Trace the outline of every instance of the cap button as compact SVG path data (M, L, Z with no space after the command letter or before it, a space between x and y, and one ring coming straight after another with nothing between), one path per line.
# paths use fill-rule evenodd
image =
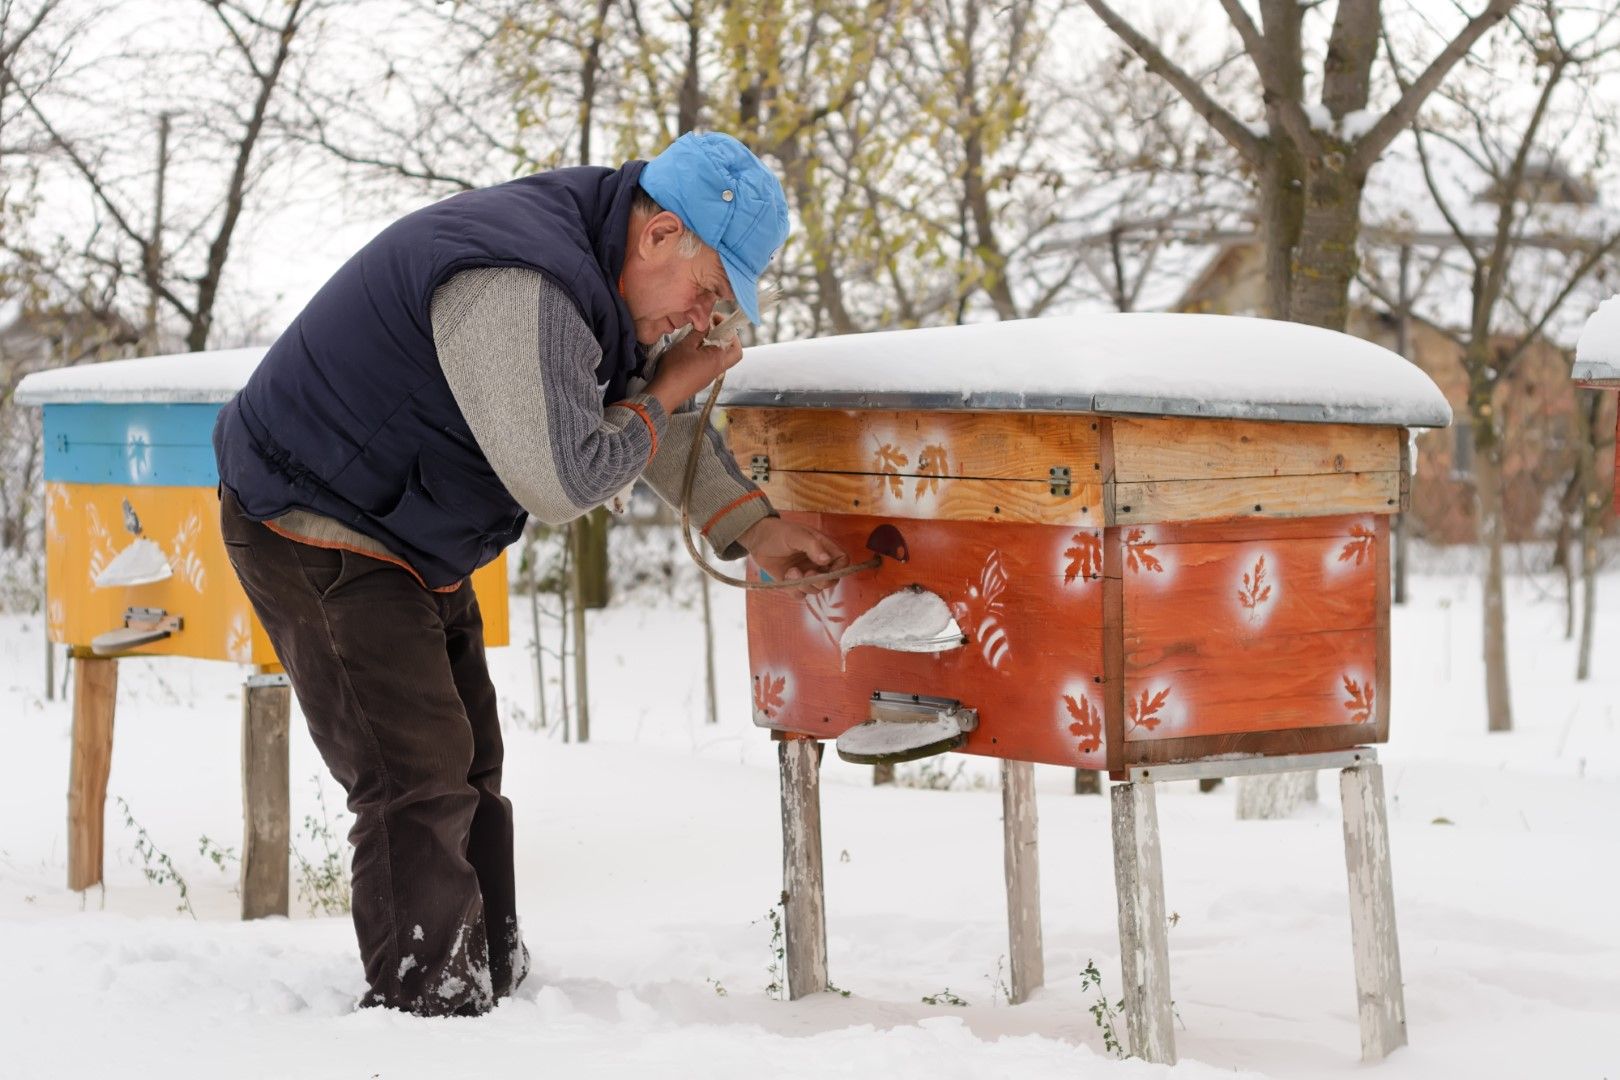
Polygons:
M726 189L721 192L721 197L723 201L729 202L733 200L733 193L731 189Z

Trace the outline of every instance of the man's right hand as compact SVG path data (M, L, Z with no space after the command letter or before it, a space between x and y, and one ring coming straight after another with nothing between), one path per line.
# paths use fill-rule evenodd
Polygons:
M704 336L692 331L687 336L664 352L658 361L657 372L643 391L658 400L667 414L672 415L679 406L699 393L721 375L739 362L742 355L740 340L734 333L724 345L712 346L704 344Z

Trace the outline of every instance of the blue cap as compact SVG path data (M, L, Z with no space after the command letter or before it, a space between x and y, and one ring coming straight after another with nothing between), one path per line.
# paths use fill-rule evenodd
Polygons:
M743 144L726 133L688 133L678 139L645 166L638 179L643 190L663 207L677 214L685 226L718 253L737 301L753 323L761 322L758 298L758 279L791 231L785 194L775 175Z

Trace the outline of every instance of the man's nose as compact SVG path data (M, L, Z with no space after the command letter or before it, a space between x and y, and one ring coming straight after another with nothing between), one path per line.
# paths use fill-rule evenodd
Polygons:
M688 320L696 332L705 333L709 330L711 323L714 301L696 303L687 313Z

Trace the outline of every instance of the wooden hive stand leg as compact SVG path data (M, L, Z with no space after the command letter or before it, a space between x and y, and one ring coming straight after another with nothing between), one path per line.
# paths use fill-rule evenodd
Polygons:
M1394 908L1385 798L1381 764L1370 762L1342 770L1340 780L1349 889L1351 931L1363 1061L1377 1061L1407 1042L1404 999Z
M1176 1063L1161 854L1154 784L1142 782L1120 783L1111 788L1112 827L1125 1005L1131 1055L1150 1062L1168 1064Z
M242 748L244 840L241 868L241 918L246 919L289 914L290 804L289 787L289 737L290 689L285 674L256 674L246 680L243 695Z
M1010 1001L1014 1004L1025 1002L1033 991L1044 984L1044 964L1040 904L1036 801L1032 763L1003 760L1001 764L1004 832L1004 859L1007 891L1011 980Z
M113 739L117 678L117 660L74 653L73 720L68 808L68 887L74 890L84 890L103 881L104 813Z
M783 846L785 942L788 994L794 1000L828 989L827 947L819 795L819 743L811 737L787 735L778 744L779 753Z

